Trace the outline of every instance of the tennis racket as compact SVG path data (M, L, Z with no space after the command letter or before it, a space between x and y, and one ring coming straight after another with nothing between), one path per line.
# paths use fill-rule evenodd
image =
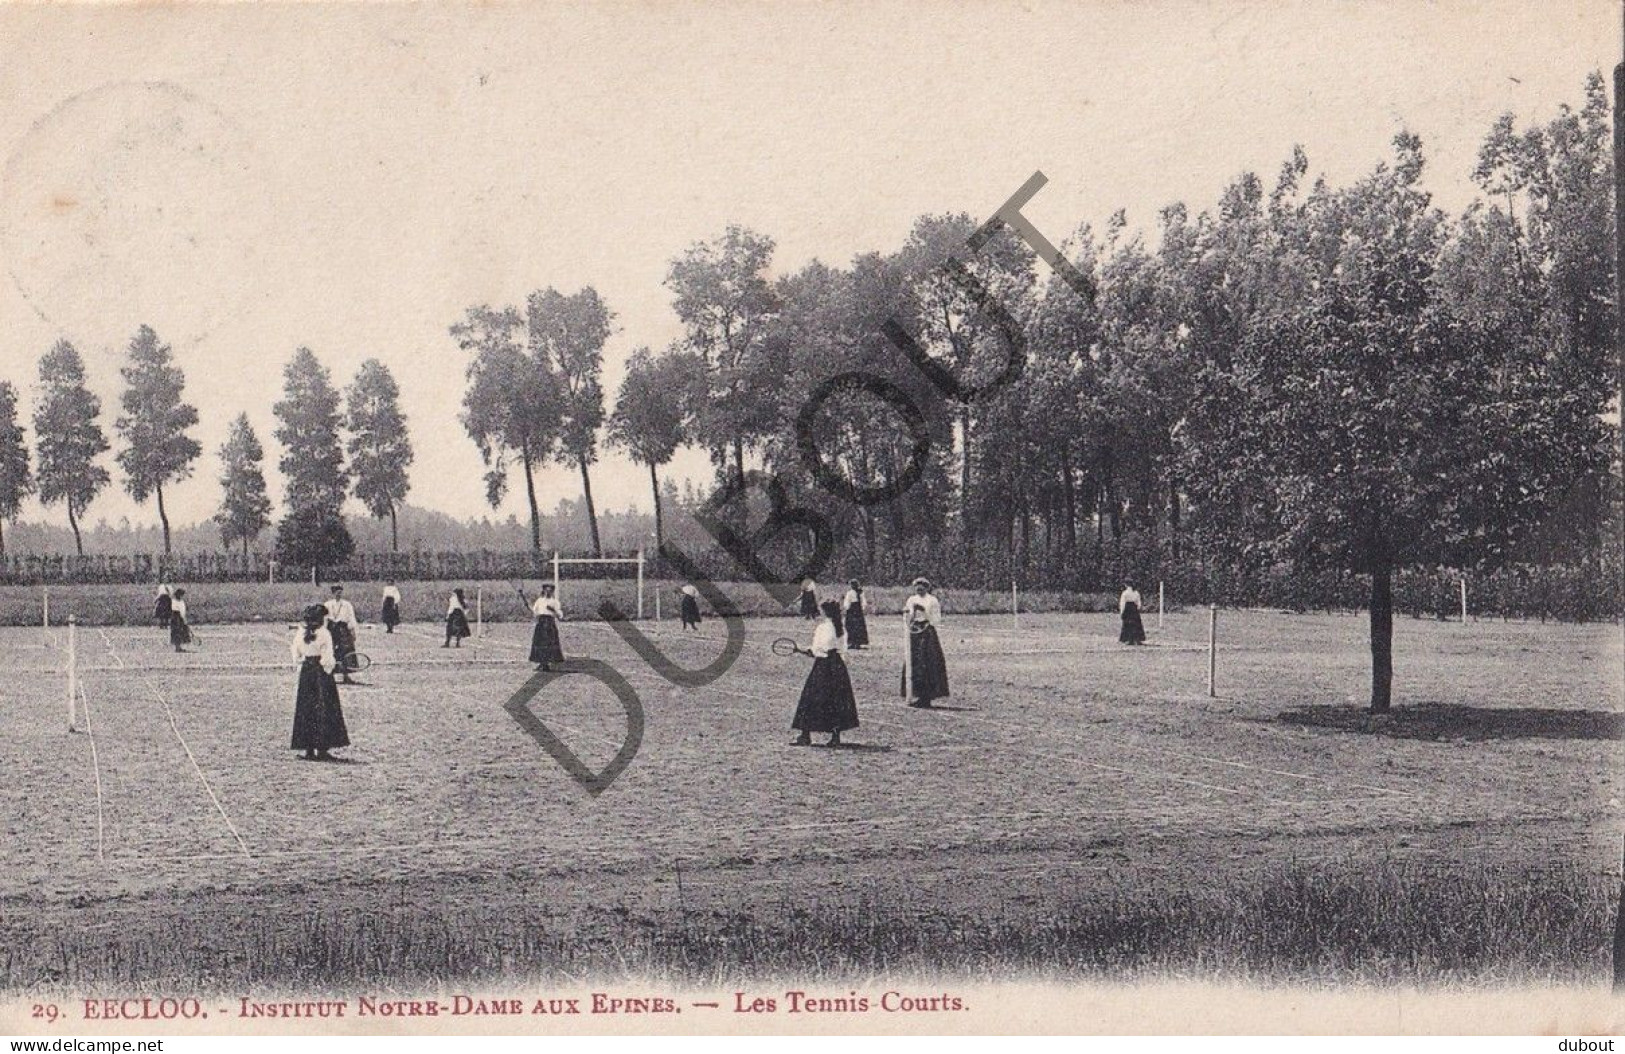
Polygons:
M794 639L786 637L780 637L773 641L770 649L775 655L786 657L797 654L805 654L810 655L811 653L800 647Z
M372 660L368 655L358 652L351 652L347 658L347 662L350 672L360 672L368 669L372 664Z

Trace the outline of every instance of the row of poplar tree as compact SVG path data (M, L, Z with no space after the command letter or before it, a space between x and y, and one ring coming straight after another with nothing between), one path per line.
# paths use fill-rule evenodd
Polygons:
M342 517L342 505L352 492L374 516L393 520L409 489L408 470L414 456L399 403L399 388L388 368L374 358L366 361L342 396L311 350L300 348L286 368L284 398L275 405L276 435L284 450L279 466L286 480L287 513L277 529L278 555L299 566L342 562L354 550ZM24 497L35 493L46 506L63 505L80 555L84 554L81 527L90 504L113 481L101 458L111 447L100 421L101 401L87 386L83 357L68 340L60 340L40 359L32 461L13 384L0 381L0 522L16 517ZM121 374L124 384L114 428L121 445L115 457L127 493L138 502L154 501L161 522L166 556L171 551L171 526L164 500L165 489L190 477L202 447L188 432L199 422L198 410L184 399L185 378L170 349L151 327L142 325L130 342ZM220 450L222 502L215 518L224 546L248 548L271 524L272 507L263 471L264 449L245 413L234 420Z

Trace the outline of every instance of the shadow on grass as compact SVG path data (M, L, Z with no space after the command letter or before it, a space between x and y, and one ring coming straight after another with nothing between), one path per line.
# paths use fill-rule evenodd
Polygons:
M1276 720L1291 725L1384 735L1394 738L1432 741L1463 740L1475 741L1525 739L1611 740L1625 738L1625 714L1590 710L1529 707L1489 708L1450 704L1427 703L1396 708L1386 715L1373 715L1363 708L1329 705L1301 707L1281 713Z

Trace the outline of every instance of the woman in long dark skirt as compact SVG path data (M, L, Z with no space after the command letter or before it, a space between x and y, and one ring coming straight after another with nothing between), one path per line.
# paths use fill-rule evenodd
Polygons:
M540 669L548 671L553 663L562 663L564 659L557 623L563 619L562 611L554 593L554 586L545 583L541 588L541 594L531 607L535 622L529 656L530 661L538 664Z
M393 581L388 581L382 595L381 622L386 626L386 633L392 634L395 627L399 625L401 621L400 609L401 595L399 590Z
M186 592L183 587L175 590L171 601L169 627L170 641L177 652L184 652L184 645L192 642L192 636L188 620L187 604L185 600Z
M905 601L904 614L908 630L909 660L903 672L902 694L912 708L929 708L935 699L948 697L950 693L946 663L937 630L941 620L941 605L932 592L931 582L923 578L916 578L912 584L917 592Z
M446 638L442 648L455 646L460 648L462 640L472 636L466 613L466 602L461 588L455 588L448 602L448 610L446 618Z
M815 583L810 578L802 582L802 588L799 600L799 608L801 616L808 619L818 619L820 611L820 607L817 596Z
M1132 645L1140 645L1145 643L1146 635L1140 612L1141 600L1140 594L1129 583L1120 595L1120 608L1121 626L1119 642Z
M161 583L158 587L154 608L154 619L157 625L165 629L169 628L172 609L172 591L170 585Z
M854 579L849 582L849 589L843 600L846 644L847 648L853 650L865 648L869 643L869 635L867 629L866 608L861 581Z
M305 609L303 628L294 630L290 651L300 665L291 749L304 751L305 760L331 760L330 750L350 745L333 673L338 664L331 634L325 625L327 613L324 607L316 605Z
M698 629L702 621L695 588L691 585L686 585L680 589L680 611L683 629Z
M823 617L815 629L809 653L815 659L800 696L791 727L801 733L792 745L810 745L812 732L830 733L829 746L840 746L842 732L860 727L850 675L841 656L842 646L840 604L828 600L821 607Z

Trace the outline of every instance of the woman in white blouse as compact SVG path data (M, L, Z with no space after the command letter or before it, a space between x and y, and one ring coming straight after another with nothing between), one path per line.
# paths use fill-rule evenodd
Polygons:
M402 597L399 590L393 581L388 581L382 593L381 622L386 626L386 633L392 634L395 627L401 622L400 607Z
M448 609L446 619L446 638L442 648L455 646L459 648L462 640L468 638L471 634L467 617L463 591L460 587L454 589L448 601Z
M548 671L553 663L562 663L564 659L557 623L563 619L562 611L551 584L542 584L540 595L530 607L535 620L529 656L530 661L537 663L540 669Z
M814 631L809 653L814 661L798 702L792 725L800 734L792 745L811 745L811 732L830 732L829 746L840 746L842 732L860 726L851 680L842 656L842 621L840 605L832 600L821 605L822 617Z
M1141 597L1132 584L1127 584L1120 595L1119 607L1121 620L1120 643L1139 645L1146 643L1146 635L1140 613Z
M329 750L350 745L333 674L338 664L331 632L326 628L327 612L322 605L313 605L304 611L304 626L294 631L290 644L291 655L300 665L291 749L304 751L305 760L331 760Z
M188 619L188 609L186 601L186 589L176 588L171 599L169 627L170 633L170 640L176 652L183 652L186 644L191 643L193 639Z
M908 634L909 654L903 673L902 694L910 707L929 708L935 699L948 697L950 693L945 658L937 630L942 618L940 603L933 593L931 583L921 576L912 582L916 592L906 600L903 611Z

